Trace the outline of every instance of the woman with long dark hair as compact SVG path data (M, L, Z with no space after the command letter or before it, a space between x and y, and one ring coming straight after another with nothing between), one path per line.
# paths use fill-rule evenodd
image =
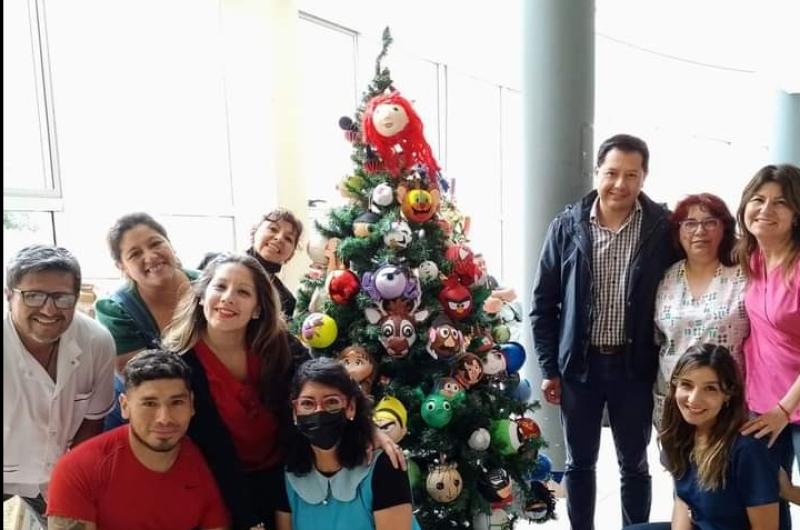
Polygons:
M692 347L681 356L674 368L664 409L660 437L665 464L675 481L675 495L672 522L636 525L628 529L716 530L729 529L774 530L779 528L779 496L778 469L763 441L740 434L739 430L746 419L743 388L736 363L726 348L709 343ZM788 521L782 521L781 530L788 530Z
M321 528L333 530L407 530L420 528L412 515L410 484L406 473L394 468L383 451L369 451L373 429L370 403L343 366L332 359L319 358L304 363L295 375L291 389L292 411L294 422L286 463L285 487L279 503L276 521L278 530L314 530Z

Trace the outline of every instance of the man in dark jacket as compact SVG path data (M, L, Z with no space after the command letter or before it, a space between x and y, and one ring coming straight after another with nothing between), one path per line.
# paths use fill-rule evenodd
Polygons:
M651 434L652 392L658 361L653 332L654 301L657 286L665 269L675 260L670 239L668 211L641 192L648 168L649 152L644 140L628 135L617 135L603 142L598 151L596 172L598 188L560 213L550 225L541 255L533 296L531 319L534 342L543 374L542 392L546 401L560 406L567 450L566 483L568 513L573 530L593 529L596 488L595 467L599 450L603 407L607 407L620 467L623 525L648 521L651 501L651 485L646 452Z

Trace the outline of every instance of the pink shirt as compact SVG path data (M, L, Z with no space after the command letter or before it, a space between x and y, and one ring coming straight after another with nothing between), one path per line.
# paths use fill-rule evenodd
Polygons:
M754 274L749 281L745 297L745 306L750 322L750 334L744 344L746 375L746 400L751 411L761 414L773 408L783 397L800 373L800 261L796 265L794 271L787 277L780 266L767 273L760 254L756 253L752 259ZM791 416L791 423L800 423L800 410L796 410Z

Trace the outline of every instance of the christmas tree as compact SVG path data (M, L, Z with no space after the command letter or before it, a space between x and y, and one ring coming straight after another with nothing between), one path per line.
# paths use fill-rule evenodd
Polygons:
M511 341L510 324L520 320L510 304L514 291L499 288L468 245L469 219L458 210L424 135L422 123L410 103L395 88L388 69L381 65L392 39L387 27L372 79L353 118L343 117L339 124L352 147L353 172L337 184L348 204L332 209L326 221L315 226L325 238L309 246L313 269L302 282L292 329L311 349L314 356L324 355L339 358L375 403L374 422L404 448L408 458L409 476L414 492L414 514L424 529L481 528L512 528L519 518L543 521L553 517L554 499L544 483L549 473L548 460L537 452L545 444L531 415L539 404L529 402L531 385L517 374L526 357L521 343Z

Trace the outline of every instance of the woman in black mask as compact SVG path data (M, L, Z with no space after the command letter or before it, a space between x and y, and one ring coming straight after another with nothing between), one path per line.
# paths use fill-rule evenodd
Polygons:
M370 451L370 441L374 428L371 421L371 406L357 384L351 378L342 365L331 359L321 357L304 363L298 370L293 381L290 394L295 428L286 460L285 490L277 502L276 522L278 530L295 530L318 529L324 520L324 527L331 530L358 530L419 529L418 525L412 514L410 485L406 473L393 467L383 451Z

